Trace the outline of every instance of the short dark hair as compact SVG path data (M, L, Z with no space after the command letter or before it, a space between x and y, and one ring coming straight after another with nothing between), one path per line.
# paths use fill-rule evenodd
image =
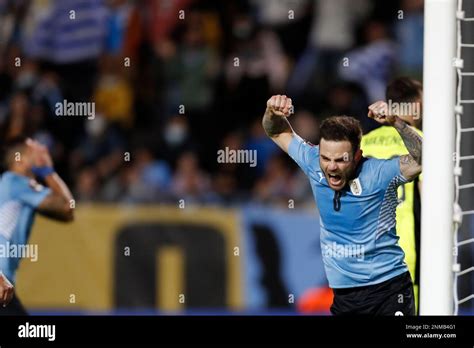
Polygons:
M2 147L1 154L3 169L9 169L12 162L14 158L14 153L19 152L23 149L26 144L27 137L23 136L15 136L7 141Z
M393 102L414 102L417 98L421 96L422 92L422 84L417 80L407 77L401 77L394 80L387 86L386 91L386 97L387 101L390 100Z
M359 121L353 117L347 116L333 116L326 119L321 123L320 130L320 138L330 141L342 141L346 140L350 142L352 146L353 153L355 153L360 147L361 140L362 136L362 130L361 125Z

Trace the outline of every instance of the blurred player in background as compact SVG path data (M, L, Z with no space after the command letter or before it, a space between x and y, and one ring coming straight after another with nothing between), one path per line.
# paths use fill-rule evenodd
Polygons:
M7 170L2 176L0 182L0 244L5 252L14 248L25 250L34 220L36 212L53 219L66 222L73 221L73 198L67 186L54 170L51 157L46 147L33 140L20 137L10 141L5 147L4 159ZM15 284L15 274L23 255L17 254L15 258L8 255L0 255L0 272L4 274L9 281ZM10 291L3 296L12 296L12 300L8 305L0 307L0 315L26 315L27 313L15 294ZM4 287L5 280L0 278L0 288ZM42 181L47 187L40 184L36 179Z
M417 262L420 252L420 201L421 187L421 175L412 182L406 183L398 187L398 199L399 203L396 210L396 218L397 222L396 229L397 234L400 238L399 243L405 254L405 260L414 283L415 299L418 308L419 262ZM389 84L386 91L386 99L390 104L399 107L398 117L403 121L418 131L421 136L422 112L422 85L419 81L406 77L396 79ZM382 126L363 136L361 146L364 156L386 159L408 154L407 150L400 135L393 127Z
M334 315L355 314L386 315L415 315L415 307L412 281L404 260L404 254L397 242L395 212L397 204L397 187L416 178L421 172L422 137L398 117L389 113L385 102L378 102L370 106L368 116L381 124L394 127L402 138L410 154L384 160L363 157L360 145L362 134L360 123L355 118L344 116L333 116L322 122L320 129L320 146L315 146L306 142L295 133L287 120L292 108L292 100L284 96L276 95L269 99L262 123L266 133L278 146L290 155L309 178L321 218L321 245L324 263L329 283L334 292L334 300L330 310Z

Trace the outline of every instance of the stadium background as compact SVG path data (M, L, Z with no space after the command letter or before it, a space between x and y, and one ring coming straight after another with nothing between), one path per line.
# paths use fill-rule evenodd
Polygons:
M368 104L384 98L385 87L391 78L402 75L422 79L423 49L423 0L382 1L368 0L246 0L232 1L152 0L123 1L79 0L0 0L0 125L2 141L23 133L48 145L57 170L73 190L76 201L76 222L69 226L38 219L30 242L39 245L39 260L35 263L25 260L19 271L18 293L32 313L302 313L310 307L324 315L329 299L320 253L318 216L309 185L300 170L265 136L260 121L269 95L288 93L297 109L290 122L301 136L317 144L319 121L332 114L349 114L361 120L365 133L378 126L366 118ZM258 151L257 166L217 162L217 151L226 148ZM95 102L95 118L55 115L55 103L70 102ZM473 293L473 277L466 277L460 284L462 292ZM473 265L473 249L463 254L461 261ZM474 221L464 221L464 233L473 233ZM472 301L461 307L461 313L474 313ZM463 199L472 205L472 196Z

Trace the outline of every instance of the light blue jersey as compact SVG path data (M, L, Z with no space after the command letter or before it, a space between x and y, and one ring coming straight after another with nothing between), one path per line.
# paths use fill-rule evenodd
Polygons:
M21 254L17 252L25 246L29 237L34 219L35 210L43 200L50 193L50 189L40 185L30 178L10 172L5 172L0 179L0 270L13 284L15 281L15 274L21 258Z
M296 135L289 145L289 154L309 178L312 189L320 214L322 256L330 288L346 288L377 284L408 271L404 258L403 250L399 247L396 226L397 187L408 181L401 175L398 157L388 160L363 158L358 166L355 179L350 181L346 188L341 190L339 200L335 195L335 191L330 188L319 163L319 147L309 144Z

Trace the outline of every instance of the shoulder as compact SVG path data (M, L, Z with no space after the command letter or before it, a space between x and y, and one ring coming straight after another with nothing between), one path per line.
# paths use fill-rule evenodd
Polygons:
M290 152L295 152L300 151L306 154L310 154L319 156L319 146L315 145L310 142L306 140L305 140L295 133L289 145L289 149L293 151Z
M313 144L303 139L299 136L295 134L292 139L288 148L288 154L304 171L307 174L315 170L319 167L319 146Z
M3 185L11 185L17 182L21 182L21 177L13 172L7 171L8 172L4 172L1 176L0 183Z
M397 186L407 181L406 180L401 173L400 168L400 158L401 157L398 156L388 159L365 158L360 175L364 178L365 182L369 183L375 188L387 188L391 184L395 183Z
M312 144L312 143L306 140L304 140L304 142L309 149L309 151L315 154L319 155L319 145Z
M11 184L29 184L27 183L31 180L28 177L17 174L13 172L7 171L9 172L5 172L2 176L2 181L5 180L5 181L10 183Z
M399 171L399 162L400 160L398 156L388 159L382 159L369 157L365 157L362 165L361 174L367 176L372 181L377 181L378 178L386 176L384 174L391 175L390 173Z
M2 175L1 182L2 186L8 187L10 192L14 195L19 194L26 192L33 191L38 191L38 183L33 179L26 176L21 175L11 172L6 172Z

